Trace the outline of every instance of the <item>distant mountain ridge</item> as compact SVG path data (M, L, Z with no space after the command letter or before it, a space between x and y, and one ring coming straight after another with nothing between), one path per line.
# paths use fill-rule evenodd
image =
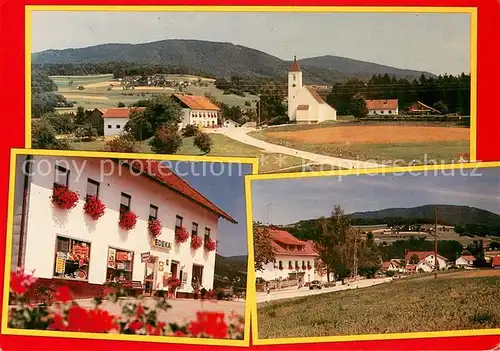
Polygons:
M195 40L171 39L138 44L104 44L82 48L75 48L56 50L48 50L32 54L32 64L72 64L122 62L143 64L166 65L181 67L189 67L194 70L211 74L220 77L229 77L233 75L280 78L286 79L286 74L291 61L287 61L258 50L230 43ZM427 76L435 76L431 73L414 70L402 69L347 58L325 55L326 56L307 58L299 61L304 75L304 81L308 84L332 84L338 82L343 82L350 78L369 79L374 74L382 74L387 73L396 77L412 79L420 77L422 73Z

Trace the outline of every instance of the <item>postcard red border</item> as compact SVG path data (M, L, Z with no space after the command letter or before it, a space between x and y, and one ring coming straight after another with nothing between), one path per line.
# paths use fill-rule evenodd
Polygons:
M386 0L366 0L362 1L348 0L337 1L333 0L251 0L236 2L229 0L179 0L175 1L155 0L144 1L136 0L54 0L50 1L0 0L0 108L3 125L0 141L0 199L0 226L0 233L6 234L7 203L9 168L10 147L24 148L24 56L24 5L191 5L202 6L206 5L287 6L400 6L478 7L477 102L477 161L500 161L500 150L498 141L500 137L500 124L498 99L500 95L500 72L495 48L500 47L500 32L496 23L500 14L500 3L495 0L448 0L432 1L418 0L408 1ZM500 336L483 336L479 337L454 337L423 339L344 342L270 346L252 346L251 349L262 350L398 350L406 349L475 350L490 350L500 344ZM115 347L121 351L136 350L163 350L167 347L176 347L162 344L97 340L81 340L41 337L28 337L0 335L0 349L5 351L30 349L43 350L82 350L111 348ZM190 345L182 345L182 350L215 350L223 347ZM4 262L5 240L0 240L0 262ZM241 350L241 347L227 347L227 349ZM3 267L0 267L0 282L2 280Z

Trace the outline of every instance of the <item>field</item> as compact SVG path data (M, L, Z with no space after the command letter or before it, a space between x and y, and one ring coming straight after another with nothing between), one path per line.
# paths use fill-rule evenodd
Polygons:
M298 337L312 337L348 335L399 333L433 331L500 328L500 270L482 270L480 271L461 271L439 274L436 281L432 274L419 275L365 288L278 301L259 305L258 312L258 330L260 339Z
M260 172L263 173L291 168L300 170L301 165L308 163L300 158L286 155L266 153L255 147L238 142L223 135L217 134L211 134L213 144L211 152L207 154L202 153L198 148L194 146L192 137L183 139L183 144L177 154L182 155L196 155L219 156L248 157L255 157L259 158L260 168ZM101 139L95 141L87 142L71 141L71 147L76 150L97 151L102 151L105 142ZM153 153L150 148L147 141L142 141L140 153Z
M174 88L151 87L147 86L141 87L137 87L133 90L123 90L118 81L114 79L112 74L105 74L101 75L77 76L52 76L50 77L58 87L59 91L66 99L74 104L74 108L61 108L56 110L62 112L70 112L75 111L77 106L82 106L86 109L90 110L96 108L106 108L115 107L121 102L127 106L141 99L147 99L157 94L171 94L179 91ZM199 86L191 85L184 89L185 92L203 96L206 93L210 93L218 100L227 104L244 107L247 100L254 108L258 97L249 94L243 97L232 94L228 95L224 95L222 90L217 89L213 83L214 79L200 78L208 86ZM184 81L196 81L199 77L184 75L169 75L169 78L177 82ZM83 90L78 89L79 86L83 86Z
M444 126L433 124L369 124L369 125L345 122L340 122L333 124L326 124L303 126L299 125L283 127L269 128L249 134L255 138L293 148L329 156L375 161L379 163L385 163L397 161L407 164L413 160L418 160L422 163L432 160L439 162L446 161L446 163L459 160L461 155L469 153L469 143L470 129L462 127L450 126Z

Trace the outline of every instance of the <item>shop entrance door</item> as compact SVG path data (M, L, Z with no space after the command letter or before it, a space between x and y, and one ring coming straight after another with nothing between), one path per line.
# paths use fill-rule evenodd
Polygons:
M148 296L152 296L156 290L157 267L158 261L158 257L154 256L150 256L148 260L145 264L145 268L144 289L144 295Z

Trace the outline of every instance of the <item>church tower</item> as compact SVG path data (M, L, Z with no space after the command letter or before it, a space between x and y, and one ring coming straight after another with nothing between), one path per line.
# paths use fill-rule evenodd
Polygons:
M295 110L294 106L297 105L292 102L295 98L302 87L302 73L296 60L296 58L294 55L294 59L289 69L288 74L288 116L291 120L295 119L294 114Z

